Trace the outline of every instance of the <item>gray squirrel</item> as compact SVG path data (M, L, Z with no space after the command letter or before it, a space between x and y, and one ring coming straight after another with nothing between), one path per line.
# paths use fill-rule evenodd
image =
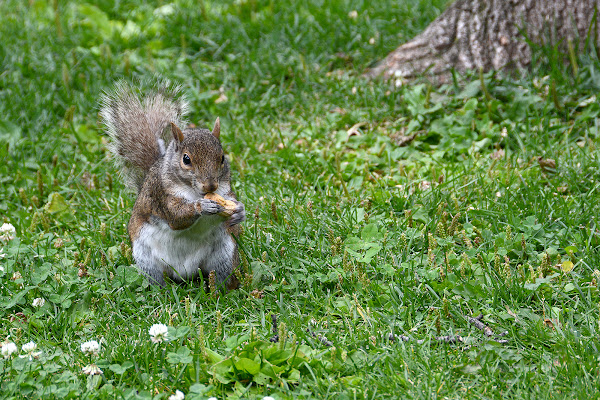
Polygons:
M165 285L165 276L176 282L195 280L202 274L205 279L215 270L217 285L233 290L239 283L233 272L239 266L239 254L235 237L240 234L240 224L245 218L245 208L232 191L230 181L230 166L220 142L220 122L218 117L212 130L192 128L179 129L186 123L183 119L189 109L179 86L163 81L141 90L125 82L118 82L113 90L102 95L100 116L111 139L109 147L128 186L138 194L128 226L134 258L138 267L153 284ZM234 206L228 212L217 202L204 197L208 194L218 194Z

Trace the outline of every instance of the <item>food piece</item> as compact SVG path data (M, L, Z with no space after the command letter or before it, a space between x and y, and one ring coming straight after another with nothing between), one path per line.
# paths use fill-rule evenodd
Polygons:
M225 207L223 211L218 214L225 217L230 217L234 212L237 206L235 202L225 199L221 196L215 193L209 193L205 195L205 199L211 200L216 202L223 207Z

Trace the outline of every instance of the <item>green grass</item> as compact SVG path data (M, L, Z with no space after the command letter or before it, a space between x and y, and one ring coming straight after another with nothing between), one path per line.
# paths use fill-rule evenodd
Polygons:
M599 391L599 253L600 163L597 156L600 106L594 97L600 87L600 61L589 51L577 60L577 72L551 49L539 49L536 58L550 60L522 77L485 74L486 96L478 76L457 77L456 85L433 87L424 81L396 84L364 80L360 73L399 44L421 31L445 6L448 1L329 1L308 0L288 3L261 0L157 3L133 1L59 2L57 12L50 1L1 2L0 47L0 221L16 226L16 238L0 243L0 341L37 344L40 357L0 359L0 398L167 398L179 389L192 398L306 398L355 399L404 398L594 398ZM192 103L191 121L207 127L220 115L223 142L232 162L234 188L249 213L240 245L248 278L240 290L215 296L194 285L150 287L133 266L125 227L133 204L108 157L97 114L99 95L118 79L151 77L156 73L181 83ZM501 344L467 322L465 316L479 316L497 334L506 331ZM153 344L147 330L155 323L168 324L170 342ZM90 339L102 343L98 357L83 355L79 346ZM81 369L93 361L104 373L89 378ZM460 334L464 343L446 344L435 337ZM419 133L407 147L397 146L398 136ZM276 315L281 342L273 342L272 315ZM556 167L542 170L537 158L555 160ZM35 298L46 299L43 307L32 306ZM347 134L356 124L358 135Z

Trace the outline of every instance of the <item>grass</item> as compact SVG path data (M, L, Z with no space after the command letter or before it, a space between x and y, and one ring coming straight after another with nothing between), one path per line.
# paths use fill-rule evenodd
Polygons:
M486 95L477 76L457 77L456 85L434 87L420 81L402 84L366 81L359 75L372 63L421 30L446 6L447 1L330 1L307 0L285 4L273 1L177 2L100 1L95 3L9 0L1 3L0 146L0 221L16 226L15 239L2 239L0 265L0 340L21 345L34 341L40 358L0 358L0 398L167 398L179 389L189 398L365 398L594 398L598 393L599 258L598 105L600 63L592 51L579 57L576 70L558 61L553 49L538 49L539 59L552 60L521 77L485 74ZM192 103L191 121L207 127L220 115L223 141L232 163L234 188L249 213L240 243L247 279L238 291L215 296L194 285L150 287L134 268L125 227L134 202L108 158L98 116L98 97L118 79L151 77L156 73L182 83ZM159 323L169 325L169 342L151 343L148 328ZM464 318L480 315L497 336L487 337ZM98 356L84 356L79 346L90 339L101 343ZM81 369L94 362L104 374L87 377ZM436 337L461 335L463 343L447 344ZM418 134L408 146L399 147L400 136ZM272 315L276 316L279 342L273 341Z

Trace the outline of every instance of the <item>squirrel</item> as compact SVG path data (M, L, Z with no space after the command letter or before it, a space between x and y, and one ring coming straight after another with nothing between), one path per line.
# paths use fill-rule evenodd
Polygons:
M239 254L236 239L241 232L240 224L245 218L245 207L237 199L231 188L230 165L220 142L220 121L218 117L212 130L191 127L180 129L186 124L183 119L188 111L188 104L181 92L181 88L166 81L153 84L145 91L121 80L113 90L102 95L100 115L110 139L109 149L122 173L127 186L136 192L137 196L128 226L128 232L132 245L133 256L139 270L149 278L150 283L165 286L165 276L176 282L195 280L202 274L206 282L211 271L215 271L217 285L232 290L240 284L233 273L239 264ZM204 197L211 192L236 203L232 215L223 214L223 205Z

